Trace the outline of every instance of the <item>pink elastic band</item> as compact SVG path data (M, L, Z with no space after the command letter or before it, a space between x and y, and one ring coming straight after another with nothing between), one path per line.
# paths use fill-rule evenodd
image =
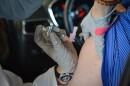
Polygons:
M95 34L98 36L105 34L108 30L110 26L111 25L107 26L103 28L98 28L95 30Z
M113 25L116 20L117 20L118 16L116 16L113 21L110 25L103 28L98 28L95 30L95 34L98 36L105 34L107 32L111 25Z

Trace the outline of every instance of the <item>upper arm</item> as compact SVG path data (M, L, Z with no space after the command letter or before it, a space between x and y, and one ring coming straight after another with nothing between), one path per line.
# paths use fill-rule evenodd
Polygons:
M101 66L102 60L98 57L95 49L95 45L93 40L91 36L84 44L81 50L79 58L77 67L75 71L72 79L67 86L102 86L101 73Z

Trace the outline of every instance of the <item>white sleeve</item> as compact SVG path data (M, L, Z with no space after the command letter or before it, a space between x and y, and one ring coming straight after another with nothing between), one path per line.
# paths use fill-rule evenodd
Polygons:
M0 67L0 86L58 86L57 81L55 76L54 67L50 68L46 73L40 75L34 80L33 84L31 83L26 83L24 84L21 78L15 74L7 70L3 70L1 66Z
M23 86L23 82L21 78L15 74L7 70L3 70L0 64L0 86Z
M58 86L55 75L54 68L53 66L52 68L51 68L45 73L40 75L34 80L33 85L34 86Z

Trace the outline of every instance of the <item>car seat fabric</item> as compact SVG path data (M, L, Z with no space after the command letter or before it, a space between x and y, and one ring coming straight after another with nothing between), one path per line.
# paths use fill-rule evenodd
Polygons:
M119 15L118 20L111 26L109 30L106 34L105 39L105 46L104 50L105 50L102 66L102 76L103 86L118 86L119 81L122 73L123 73L123 70L127 60L129 52L130 52L130 6L127 11L128 12L122 13L117 14Z

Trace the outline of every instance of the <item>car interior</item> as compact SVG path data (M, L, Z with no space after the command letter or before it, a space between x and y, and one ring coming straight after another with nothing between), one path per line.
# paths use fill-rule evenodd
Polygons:
M30 82L34 80L37 76L45 72L51 67L56 64L53 60L46 55L34 42L34 33L37 25L41 25L40 24L45 26L54 25L58 27L66 30L68 36L72 31L74 26L79 26L82 19L89 11L93 4L93 0L92 1L88 0L46 0L38 10L32 15L28 18L24 20L16 20L14 21L2 19L2 25L4 25L4 29L2 31L3 33L2 38L3 36L5 40L3 40L6 47L5 52L6 50L5 57L7 58L2 59L1 63L2 67L11 71L18 75L22 78L24 82ZM77 36L79 35L76 36L77 41L74 44L77 51L78 52L79 52L82 45L83 41L82 39ZM81 31L81 30L80 30L76 33L79 34ZM66 5L66 10L65 8Z
M4 47L5 52L3 57L4 57L0 62L3 68L7 69L22 77L23 81L26 82L31 82L39 75L45 72L51 67L57 64L48 56L35 44L34 39L34 33L37 25L41 25L40 24L45 26L54 25L58 27L66 30L68 36L73 31L73 27L76 26L79 28L80 28L80 23L84 16L87 15L87 14L91 8L94 0L46 0L38 10L32 15L28 18L24 20L14 20L16 21L2 19L2 21L0 21L0 25L2 28L0 31L2 34L0 37L3 37L2 44L3 42L4 46L0 46L0 48ZM80 50L84 41L82 37L79 37L79 35L81 31L81 29L78 29L74 45L78 53L79 53ZM0 55L2 51L0 51ZM126 85L121 85L124 86Z

